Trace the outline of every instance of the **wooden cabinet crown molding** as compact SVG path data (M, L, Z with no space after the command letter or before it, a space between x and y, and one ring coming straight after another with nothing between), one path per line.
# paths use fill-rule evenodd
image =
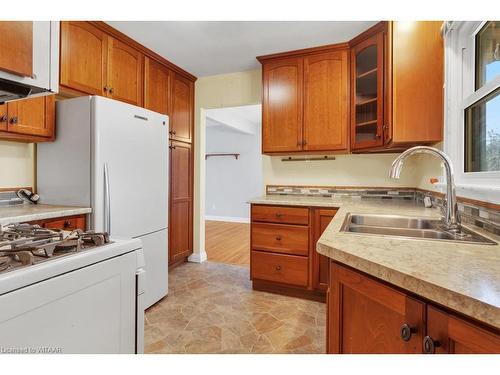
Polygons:
M193 82L197 80L197 77L183 69L174 64L155 52L147 48L128 36L119 31L108 24L102 21L87 21L91 24L95 26L106 33L119 40L127 44L136 49L146 56L155 60L166 66L170 69L185 77Z
M345 50L349 49L349 43L345 42L346 43L340 43L325 45L314 47L277 53L267 55L257 56L256 58L259 62L263 63L269 60L273 60L281 58L300 57L307 55L319 53L330 52Z

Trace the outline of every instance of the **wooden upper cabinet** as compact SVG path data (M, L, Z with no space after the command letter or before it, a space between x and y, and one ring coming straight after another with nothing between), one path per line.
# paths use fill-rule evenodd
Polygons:
M8 132L12 133L36 136L45 137L53 137L55 126L55 106L54 95L49 96L13 101L8 103Z
M421 353L425 327L425 304L403 293L377 281L335 263L330 263L330 285L328 311L328 330L330 334L328 342L328 353L352 353L365 354L388 353ZM402 333L407 325L407 340L402 339Z
M384 118L384 32L380 31L379 33L361 41L354 46L351 51L351 149L359 149L382 146L384 142L383 136Z
M61 21L61 49L60 72L60 84L83 93L94 95L104 95L104 88L107 84L108 37L105 33L87 22Z
M142 106L142 98L143 90L142 86L143 78L143 55L139 51L120 41L112 37L108 37L108 68L107 72L108 92L108 96L114 99L138 106Z
M262 148L264 153L301 151L303 138L302 128L303 114L303 60L301 56L295 58L279 59L265 62L263 66L263 101Z
M190 80L172 71L170 82L171 87L170 94L171 98L170 111L170 137L175 140L186 142L191 142L192 140L193 124L194 88L194 83Z
M421 21L417 22L391 22L392 48L392 143L432 143L441 141L443 136L444 110L443 88L444 82L444 52L443 41L440 30L442 22L434 21Z
M343 150L348 149L349 108L348 75L348 51L341 51L310 55L304 58L304 97L303 150L320 151Z
M33 75L33 21L1 21L0 24L0 70L21 76L30 77Z
M488 331L456 316L450 314L432 306L427 306L427 335L424 339L423 348L425 353L464 354L490 354L488 353L500 354L500 335Z
M169 86L170 76L168 68L152 59L145 57L144 68L144 108L167 115L169 112L170 84Z

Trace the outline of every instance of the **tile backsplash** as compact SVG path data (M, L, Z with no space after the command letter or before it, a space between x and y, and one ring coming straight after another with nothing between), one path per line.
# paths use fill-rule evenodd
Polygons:
M413 200L423 204L424 196L430 196L434 206L443 207L443 198L442 194L413 188L348 187L319 187L297 186L286 186L268 185L266 188L266 195L299 195L329 197L335 198L348 196L354 199L392 199ZM500 236L500 209L498 209L498 205L466 200L458 197L458 206L462 222L478 226L489 232Z

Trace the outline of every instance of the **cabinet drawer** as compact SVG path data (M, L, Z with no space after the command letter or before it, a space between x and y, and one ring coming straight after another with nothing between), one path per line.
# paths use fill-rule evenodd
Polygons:
M258 223L251 223L252 249L281 253L307 256L309 248L309 227L293 225L270 224Z
M308 282L308 258L304 257L289 255L268 253L257 251L251 251L251 273L252 279L264 280L300 286L307 286Z
M60 218L56 220L48 221L44 222L43 227L50 229L60 229L69 231L77 229L85 230L85 219L82 217L72 217L70 218Z
M262 205L252 205L252 221L258 221L276 223L282 223L304 225L309 225L309 208L303 207L268 206Z

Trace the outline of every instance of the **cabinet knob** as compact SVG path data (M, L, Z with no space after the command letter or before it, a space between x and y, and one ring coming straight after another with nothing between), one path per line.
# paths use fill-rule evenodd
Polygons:
M425 354L434 354L435 352L435 348L440 346L440 345L439 341L437 341L433 340L430 336L425 336L423 340L423 350Z
M411 337L413 333L416 333L416 328L412 327L411 327L406 323L404 323L400 328L400 336L402 340L406 342L410 341Z
M303 146L306 146L307 145L307 141L305 140L303 140L302 143Z
M18 123L18 118L19 117L15 116L10 119L10 123L14 125Z
M8 121L8 117L7 114L3 114L5 115L0 116L0 122L6 122Z
M280 271L281 270L281 266L277 266L275 267L276 271Z
M274 238L278 241L281 241L282 237L278 235L279 236L277 236Z
M109 85L108 87L107 85L103 87L103 91L106 92L109 90Z
M109 89L109 93L112 94L113 94L114 89L111 87Z
M71 226L71 222L69 220L65 220L67 221L64 221L63 227L65 228L69 228Z
M169 148L171 149L175 149L176 147L177 146L170 145Z
M278 218L280 218L284 215L281 213L277 213L274 215Z

